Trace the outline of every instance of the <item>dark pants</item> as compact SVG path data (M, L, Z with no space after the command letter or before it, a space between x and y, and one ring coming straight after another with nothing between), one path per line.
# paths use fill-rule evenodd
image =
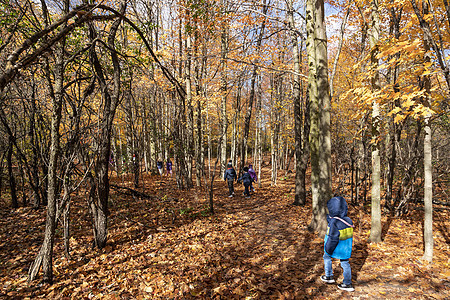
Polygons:
M232 195L234 192L234 188L233 184L234 180L226 180L228 181L229 195Z
M244 183L244 187L245 189L244 193L246 196L250 196L249 189L249 188L251 184L252 183Z

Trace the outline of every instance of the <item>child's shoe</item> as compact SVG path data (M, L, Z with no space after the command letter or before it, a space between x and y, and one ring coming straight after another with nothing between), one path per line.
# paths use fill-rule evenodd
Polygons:
M352 292L355 290L353 286L350 284L351 285L347 285L343 283L342 284L338 284L338 287L339 289L347 291Z
M332 276L327 276L323 275L319 278L326 283L331 284L331 283L335 283L335 281Z
M227 197L233 197L233 194L232 194Z

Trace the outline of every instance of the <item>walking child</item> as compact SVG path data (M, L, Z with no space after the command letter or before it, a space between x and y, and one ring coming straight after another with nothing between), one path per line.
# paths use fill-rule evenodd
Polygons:
M257 176L255 170L253 168L252 164L249 164L248 171L248 172L250 176L253 180L252 182L258 182L257 181ZM252 183L250 185L250 189L253 193L254 192L254 188Z
M159 160L158 162L157 160L157 168L159 172L159 173L162 177L163 173L163 162Z
M168 159L166 163L166 171L167 171L166 175L169 176L169 175L172 176L172 163L170 159Z
M234 188L233 184L237 177L235 170L232 165L232 161L230 160L228 163L227 168L224 174L224 181L227 181L229 190L229 196L227 197L233 197L234 193Z
M324 253L323 257L324 261L325 275L321 275L321 280L327 283L334 283L332 264L332 258L340 259L340 264L343 270L343 283L338 284L338 288L347 291L354 291L351 280L351 267L348 259L351 257L353 237L353 221L347 216L348 208L347 203L343 197L338 196L330 199L327 204L329 212L327 216L328 227L324 242Z
M238 183L242 181L244 185L245 191L244 190L244 194L248 199L250 196L249 187L250 187L253 181L253 180L248 171L249 171L249 169L248 167L244 167L243 170L244 172L242 176L238 179Z

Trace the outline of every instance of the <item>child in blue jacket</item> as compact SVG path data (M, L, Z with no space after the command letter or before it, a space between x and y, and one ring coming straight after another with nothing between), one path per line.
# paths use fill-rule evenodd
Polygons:
M235 170L232 165L232 161L230 160L228 163L227 168L224 174L224 180L227 181L229 190L229 196L227 197L233 197L234 193L234 188L233 184L237 177Z
M250 187L253 181L253 180L249 173L248 172L248 167L244 167L243 170L244 172L242 176L238 179L238 183L241 182L243 182L244 186L245 189L244 194L246 197L246 198L250 197L249 187Z
M332 258L340 259L340 264L343 270L343 283L338 285L338 288L348 291L354 291L351 281L351 269L349 259L351 257L353 237L353 222L347 215L348 209L346 201L343 197L338 196L330 199L327 204L329 212L327 216L328 227L324 242L324 255L323 255L325 271L325 275L321 275L321 280L327 283L334 283L331 257Z

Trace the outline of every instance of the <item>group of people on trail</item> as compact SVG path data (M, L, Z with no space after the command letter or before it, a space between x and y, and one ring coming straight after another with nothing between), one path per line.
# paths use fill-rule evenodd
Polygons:
M233 167L231 159L227 164L227 168L224 174L224 181L227 181L228 185L229 193L229 197L233 197L234 193L234 181L240 183L242 182L244 186L244 196L249 199L250 196L250 189L253 193L255 190L252 183L257 181L256 173L251 163L248 167L244 167L242 177L238 178L235 170Z
M172 163L170 159L168 159L166 163L166 176L172 176ZM164 165L162 161L157 161L157 167L160 175L162 176L164 171L163 168Z

